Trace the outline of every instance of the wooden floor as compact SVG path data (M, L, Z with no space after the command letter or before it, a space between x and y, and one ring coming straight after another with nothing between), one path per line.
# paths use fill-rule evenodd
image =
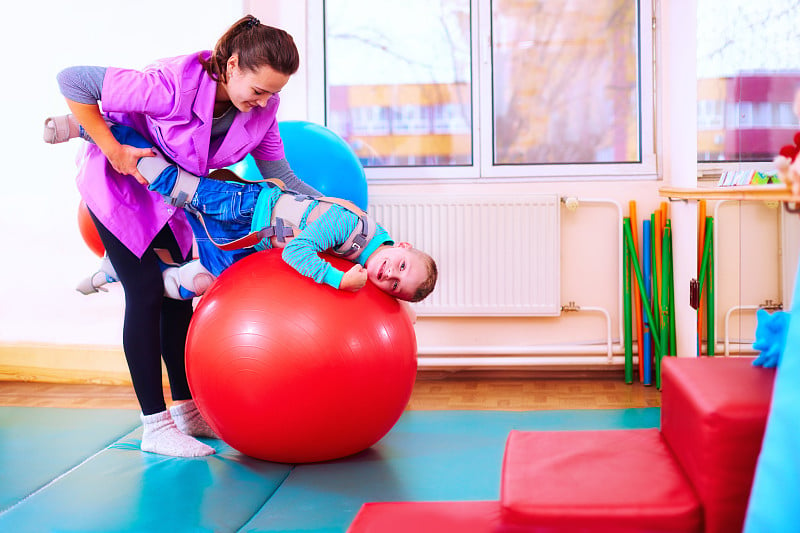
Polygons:
M516 377L510 378L480 377L433 377L420 373L407 408L413 410L538 410L661 407L661 393L654 387L645 387L639 383L625 384L622 379L598 378L570 378ZM132 387L114 385L74 384L10 381L0 381L0 406L139 409ZM165 389L165 397L169 399L169 391Z

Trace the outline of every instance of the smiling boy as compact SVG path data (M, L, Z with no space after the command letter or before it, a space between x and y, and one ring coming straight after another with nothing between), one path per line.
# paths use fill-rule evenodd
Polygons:
M278 180L265 183L243 182L232 172L225 170L212 173L210 177L197 177L171 163L155 148L132 128L113 124L110 129L120 143L141 148L153 148L154 157L141 157L137 166L149 189L162 194L167 202L186 209L197 242L199 259L166 268L163 273L166 296L184 300L203 294L219 274L236 261L256 251L271 248L283 248L282 258L301 274L341 290L357 291L370 281L383 291L403 301L417 302L427 297L434 288L438 274L435 262L429 255L404 242L395 244L386 230L360 209L346 200L305 195L286 190ZM319 252L327 252L355 262L349 270L341 271L320 257ZM98 287L93 281L92 290Z

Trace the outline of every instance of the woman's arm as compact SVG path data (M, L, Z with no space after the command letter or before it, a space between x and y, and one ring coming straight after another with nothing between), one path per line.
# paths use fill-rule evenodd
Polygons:
M255 159L257 167L264 178L276 178L281 180L289 190L312 196L321 196L320 192L298 178L291 169L287 160L285 158L275 161L270 161Z
M147 183L136 167L137 161L142 157L149 157L153 155L152 151L148 149L142 149L120 144L114 137L100 110L98 102L101 98L105 68L99 67L71 67L60 72L57 78L61 92L65 97L67 104L75 118L104 154L114 169L121 174L132 175L141 183Z
M114 137L108 125L105 121L97 104L84 104L67 99L67 104L76 119L104 154L114 169L121 174L131 175L141 184L148 184L147 180L142 176L137 168L137 163L141 157L153 157L152 150L120 144Z

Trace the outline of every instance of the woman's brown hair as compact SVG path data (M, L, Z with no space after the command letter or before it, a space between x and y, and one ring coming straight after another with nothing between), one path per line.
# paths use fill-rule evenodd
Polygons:
M200 57L200 61L208 75L216 81L227 82L227 61L233 54L237 54L239 67L246 70L255 71L265 65L283 74L291 76L299 69L299 53L292 37L283 30L262 24L253 15L247 15L231 26L216 44L211 56L207 59Z

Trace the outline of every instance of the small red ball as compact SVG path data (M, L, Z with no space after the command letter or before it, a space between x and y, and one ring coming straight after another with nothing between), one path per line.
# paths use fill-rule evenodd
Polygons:
M354 454L374 445L393 427L407 406L416 376L416 338L412 322L397 300L369 283L357 292L342 291L316 282L296 272L281 259L281 250L267 250L245 257L223 272L198 304L187 335L186 361L189 384L198 408L216 433L232 447L251 457L282 463L304 463L331 460ZM325 259L344 271L353 263L325 255Z

